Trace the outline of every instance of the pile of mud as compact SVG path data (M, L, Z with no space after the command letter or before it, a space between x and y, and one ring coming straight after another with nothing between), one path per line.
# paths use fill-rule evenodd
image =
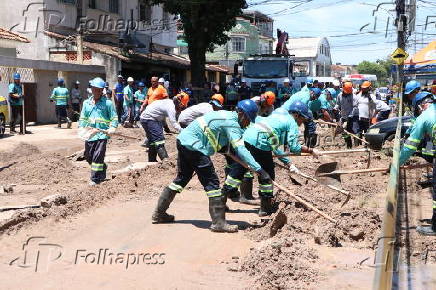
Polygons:
M26 143L20 142L17 147L13 150L5 152L0 152L0 164L2 164L2 166L5 166L7 162L15 161L20 158L24 156L29 156L40 153L39 149L35 146Z

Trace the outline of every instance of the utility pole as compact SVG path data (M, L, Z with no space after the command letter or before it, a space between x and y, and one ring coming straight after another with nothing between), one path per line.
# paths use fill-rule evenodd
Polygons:
M396 15L397 37L397 47L403 49L405 52L406 44L406 36L407 18L405 14L405 0L396 0ZM404 78L404 65L402 64L398 66L398 77L397 81L398 83L402 83Z

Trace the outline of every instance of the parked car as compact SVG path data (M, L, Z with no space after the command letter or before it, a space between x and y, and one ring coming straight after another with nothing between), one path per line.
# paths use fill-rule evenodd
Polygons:
M399 117L395 117L377 123L371 126L368 131L365 135L365 139L369 142L369 147L374 150L381 150L386 140L387 141L391 141L394 139L398 123ZM402 116L402 123L401 136L403 137L405 133L412 125L411 116Z
M7 99L4 97L0 96L0 139L4 135L6 127L6 121L7 121L9 116Z
M388 95L389 91L387 87L381 87L376 90L376 95L377 99L381 100L385 102L389 101L388 100Z

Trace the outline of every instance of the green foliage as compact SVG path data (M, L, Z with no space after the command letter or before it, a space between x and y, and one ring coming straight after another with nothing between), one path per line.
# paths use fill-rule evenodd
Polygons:
M385 58L387 59L381 60L377 60L376 62L385 68L385 69L389 76L391 73L391 66L397 64L389 57Z
M224 45L229 39L225 32L230 30L236 23L235 17L242 14L242 9L246 7L246 0L145 0L149 4L163 4L165 10L175 15L179 15L184 29L185 39L188 44L189 55L191 60L191 70L193 83L200 86L204 81L204 73L205 57L206 51L212 51L215 45Z
M359 73L364 74L371 74L376 75L379 81L384 80L388 77L388 73L386 69L383 65L373 62L367 61L363 61L357 65L357 69Z

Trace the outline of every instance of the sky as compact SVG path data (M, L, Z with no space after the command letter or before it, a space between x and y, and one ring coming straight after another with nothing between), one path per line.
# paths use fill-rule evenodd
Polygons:
M327 37L330 44L333 63L356 64L364 60L374 61L388 57L396 48L397 33L393 24L395 17L395 5L384 5L372 15L378 4L387 1L359 0L291 0L285 1L263 0L249 0L249 9L260 11L274 19L274 31L278 28L287 32L292 37ZM436 38L436 0L417 0L417 15L415 32L409 37L407 51L412 54ZM429 16L429 22L433 22L424 30L427 16ZM386 36L386 27L389 20L389 26Z

